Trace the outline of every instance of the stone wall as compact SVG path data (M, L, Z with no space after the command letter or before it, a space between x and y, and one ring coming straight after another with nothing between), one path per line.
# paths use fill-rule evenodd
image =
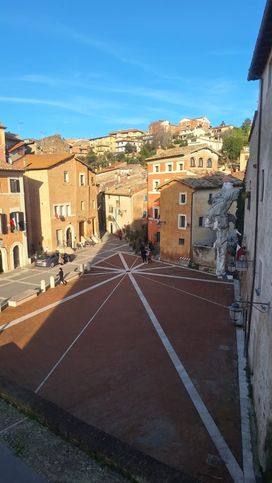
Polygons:
M215 248L207 246L203 246L199 245L200 246L193 246L192 251L193 259L193 263L197 264L201 266L208 267L214 269L216 265L215 250Z

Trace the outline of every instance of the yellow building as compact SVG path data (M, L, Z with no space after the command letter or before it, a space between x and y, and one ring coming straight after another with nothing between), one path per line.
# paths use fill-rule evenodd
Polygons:
M130 187L128 183L117 187L113 187L105 192L106 230L110 233L117 233L121 230L126 230L134 231L139 230L146 225L147 215L147 190L146 183L141 183Z
M193 249L195 246L200 247L212 247L215 240L215 232L205 226L205 220L211 205L213 195L220 190L224 182L228 181L232 182L235 186L240 186L242 182L233 177L218 173L200 177L184 177L172 179L160 186L160 216L157 221L160 228L160 250L161 258L177 262L181 256L193 260ZM207 260L206 264L212 266L214 265L214 252L211 252L213 260ZM230 211L234 214L236 210L236 201L232 206Z
M114 136L110 135L109 135L107 136L106 136L90 139L89 142L90 147L96 155L101 156L109 152L115 153L116 151L116 140Z
M95 175L88 166L71 154L66 153L61 155L28 155L24 157L25 165L25 185L29 248L31 252L44 250L51 251L63 246L75 247L79 243L98 233Z

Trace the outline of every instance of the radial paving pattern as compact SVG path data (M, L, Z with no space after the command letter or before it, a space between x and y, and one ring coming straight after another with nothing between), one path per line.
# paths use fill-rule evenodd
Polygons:
M107 257L101 252L88 273L84 275L72 286L60 287L39 297L26 308L8 309L3 313L0 342L0 373L29 387L84 420L95 425L163 461L208 482L215 477L225 481L243 481L241 454L239 395L237 376L235 331L228 322L227 306L232 300L232 285L218 280L213 276L159 262L144 265L139 257L113 248Z

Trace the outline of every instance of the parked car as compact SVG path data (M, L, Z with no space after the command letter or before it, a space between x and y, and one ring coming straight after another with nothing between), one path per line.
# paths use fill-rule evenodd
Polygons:
M54 253L50 254L45 254L38 256L37 261L36 259L35 265L39 267L51 267L51 268L58 264L59 255L57 253Z

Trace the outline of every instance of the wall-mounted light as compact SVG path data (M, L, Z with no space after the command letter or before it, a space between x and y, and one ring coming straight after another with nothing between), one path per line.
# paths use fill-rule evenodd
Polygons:
M242 326L244 317L243 317L245 309L249 306L256 308L259 312L264 313L268 313L270 309L270 301L269 303L263 302L258 302L252 301L254 302L244 301L238 301L240 302L235 302L228 307L229 308L230 320L237 326Z

